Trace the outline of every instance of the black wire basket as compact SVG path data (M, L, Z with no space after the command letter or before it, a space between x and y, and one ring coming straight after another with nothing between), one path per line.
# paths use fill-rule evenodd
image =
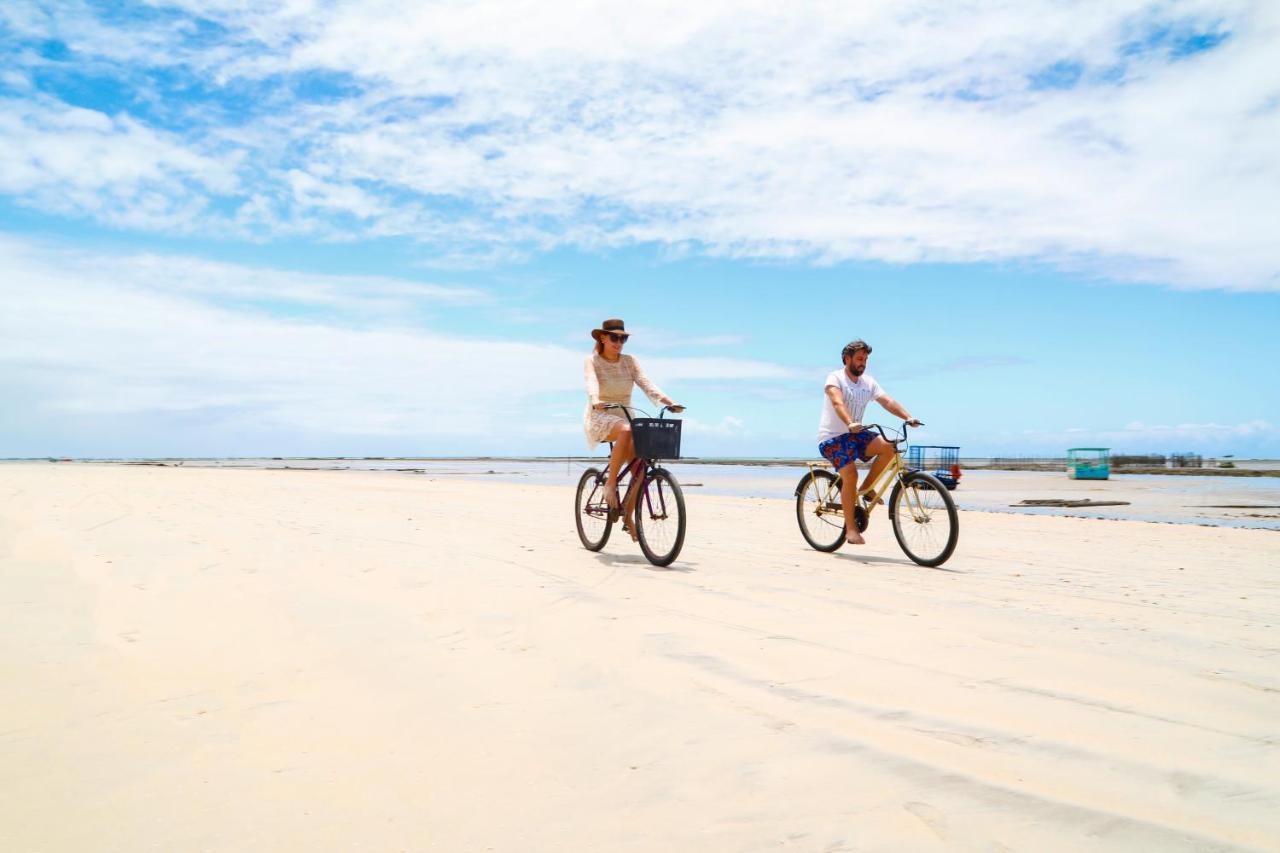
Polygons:
M651 459L678 459L680 455L681 425L682 421L673 419L651 418L632 418L632 434L637 457Z

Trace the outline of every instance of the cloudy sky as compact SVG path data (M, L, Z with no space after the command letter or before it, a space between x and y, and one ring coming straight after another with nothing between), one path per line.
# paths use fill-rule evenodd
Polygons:
M156 0L146 3L5 0L0 18L0 456L580 454L583 359L598 321L620 315L636 333L628 345L665 390L688 405L686 451L695 455L802 455L811 452L825 375L850 337L873 342L872 373L930 427L921 440L963 446L965 454L1060 453L1068 446L1102 444L1122 450L1280 456L1280 58L1280 4L1266 1L700 3Z

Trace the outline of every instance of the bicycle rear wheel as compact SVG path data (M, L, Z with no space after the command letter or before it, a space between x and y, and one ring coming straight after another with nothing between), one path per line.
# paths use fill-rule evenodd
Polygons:
M611 533L612 523L604 496L605 477L599 469L590 468L585 471L580 479L575 496L575 521L579 537L586 550L599 551L604 547Z
M828 471L821 470L804 474L796 489L796 514L801 533L807 543L817 551L832 552L840 548L845 539L845 526L841 503L841 484L838 477Z
M683 545L686 526L685 504L680 486L674 477L666 469L654 468L642 483L640 494L636 501L634 521L641 549L647 559L656 566L667 566L677 558Z
M922 472L912 472L903 476L893 489L889 504L889 511L895 536L899 544L910 559L922 566L938 567L952 555L958 540L958 514L954 501L946 487L935 476Z

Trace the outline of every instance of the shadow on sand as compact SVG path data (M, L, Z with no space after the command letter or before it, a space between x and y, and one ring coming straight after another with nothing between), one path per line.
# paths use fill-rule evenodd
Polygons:
M631 566L658 572L675 572L690 573L695 571L694 564L678 560L666 567L653 566L643 555L611 555L598 553L595 558L608 568L616 568Z
M951 568L945 566L929 567L919 565L907 558L895 558L844 552L833 554L838 559L866 564L870 563L899 565L907 567L924 569L934 571L939 571L964 574L971 573L967 570ZM849 548L858 546L845 546Z

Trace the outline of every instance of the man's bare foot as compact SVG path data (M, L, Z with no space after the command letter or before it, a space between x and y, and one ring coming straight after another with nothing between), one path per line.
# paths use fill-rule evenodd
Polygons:
M628 533L630 537L633 542L638 541L638 534L630 524L624 521L623 526L624 531Z
M865 541L861 534L855 530L847 532L846 542L849 544L858 545L865 545Z

